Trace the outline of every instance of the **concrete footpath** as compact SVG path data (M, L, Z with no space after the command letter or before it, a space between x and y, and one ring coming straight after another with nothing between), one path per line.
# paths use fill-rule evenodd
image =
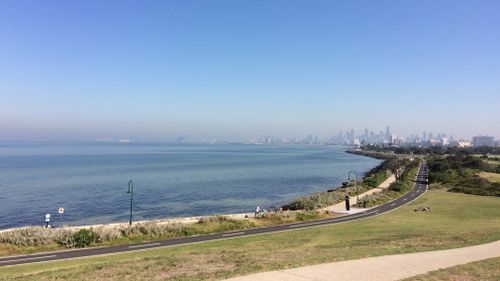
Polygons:
M248 281L253 280L266 281L285 280L290 281L309 280L364 281L368 280L375 281L398 280L426 273L431 271L500 256L500 240L492 243L480 245L454 249L435 251L375 257L302 267L277 271L259 273L245 276L228 279L234 281Z

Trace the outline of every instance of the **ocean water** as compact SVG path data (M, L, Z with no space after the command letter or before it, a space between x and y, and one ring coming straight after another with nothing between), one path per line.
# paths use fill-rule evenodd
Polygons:
M363 174L379 164L381 160L345 153L345 147L309 146L208 145L109 144L4 143L0 143L0 229L28 225L42 225L45 213L52 213L54 226L59 223L58 208L63 207L65 212L62 218L64 224L74 225L128 221L130 195L126 193L128 181L134 178L134 220L201 215L252 212L257 205L265 208L277 207L295 197L331 188L346 180L348 171L353 170Z

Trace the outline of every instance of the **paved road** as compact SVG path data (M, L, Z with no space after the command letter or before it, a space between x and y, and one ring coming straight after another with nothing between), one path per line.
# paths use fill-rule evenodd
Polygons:
M106 254L133 251L133 250L146 249L169 246L208 241L259 234L299 229L346 222L369 218L386 213L405 205L413 201L424 193L427 189L427 184L426 180L428 175L427 166L424 162L420 168L417 178L412 191L393 201L366 211L350 215L310 222L298 223L268 227L251 229L207 235L165 240L149 243L143 243L106 247L92 248L44 253L6 257L0 257L0 266L12 265L46 261L59 260L71 258L92 256Z

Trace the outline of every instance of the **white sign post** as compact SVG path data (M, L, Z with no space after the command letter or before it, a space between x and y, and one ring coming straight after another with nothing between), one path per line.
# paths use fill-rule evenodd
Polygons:
M60 220L60 224L62 228L62 216L64 213L64 208L60 207L58 210Z

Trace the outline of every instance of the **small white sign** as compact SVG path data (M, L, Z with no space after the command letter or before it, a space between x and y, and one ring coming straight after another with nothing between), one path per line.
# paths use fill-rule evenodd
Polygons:
M51 215L50 214L46 214L45 217L45 221L48 222L50 221Z
M63 214L64 212L64 208L59 208L58 211L59 214Z

